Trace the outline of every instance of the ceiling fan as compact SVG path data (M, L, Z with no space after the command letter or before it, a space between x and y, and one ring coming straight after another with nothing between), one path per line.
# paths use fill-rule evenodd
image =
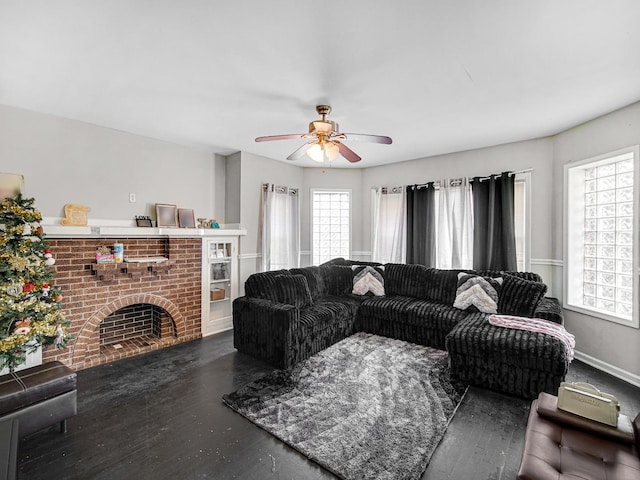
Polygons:
M317 105L316 112L321 115L321 119L313 121L309 124L309 133L297 134L278 135L257 137L254 141L259 142L279 140L300 139L311 139L288 156L287 160L297 160L306 155L316 162L322 163L326 160L333 161L339 154L350 162L354 163L360 161L361 157L343 143L342 140L350 140L365 141L383 144L392 144L392 139L387 136L365 134L343 133L339 132L339 127L337 123L325 118L331 111L330 105Z

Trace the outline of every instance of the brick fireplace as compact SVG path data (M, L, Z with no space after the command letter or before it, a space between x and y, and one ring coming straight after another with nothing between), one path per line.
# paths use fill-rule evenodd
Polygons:
M54 284L62 289L62 308L71 323L69 331L74 338L65 350L60 350L50 347L43 352L43 361L59 360L75 369L82 369L188 341L201 337L201 240L188 238L77 238L49 239L50 247L56 260ZM124 244L125 257L167 257L169 261L156 264L143 263L96 264L95 253L98 246L110 246L117 242Z

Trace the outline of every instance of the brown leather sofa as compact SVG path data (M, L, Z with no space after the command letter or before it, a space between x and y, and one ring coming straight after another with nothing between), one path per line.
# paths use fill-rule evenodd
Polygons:
M632 421L624 415L620 415L617 428L600 423L557 409L557 397L542 392L532 404L528 421L523 457L518 476L518 480L640 480L640 414Z

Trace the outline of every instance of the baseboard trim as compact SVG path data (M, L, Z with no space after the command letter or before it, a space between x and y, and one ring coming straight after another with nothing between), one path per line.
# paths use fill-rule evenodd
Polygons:
M640 376L627 371L603 361L584 353L575 350L575 358L595 368L627 382L637 387L640 387Z

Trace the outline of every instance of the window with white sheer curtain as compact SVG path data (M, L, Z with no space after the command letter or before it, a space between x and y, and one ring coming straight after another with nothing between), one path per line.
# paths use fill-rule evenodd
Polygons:
M443 180L435 183L434 202L436 255L434 268L458 268L473 269L473 202L471 184L468 179ZM377 187L372 189L372 259L381 263L392 262L402 263L406 261L407 210L406 187ZM516 249L518 270L522 271L529 268L530 234L529 224L530 210L530 172L516 174L514 194Z
M262 267L263 271L294 268L299 266L300 248L300 238L299 197L297 189L268 184L264 184L262 192Z
M390 188L380 187L372 189L372 213L373 227L372 260L382 263L403 263L405 259L406 243L405 239L406 231L406 197L403 186Z
M473 269L473 206L471 188L471 183L465 178L452 180L446 179L441 181L435 191L434 200L436 207L435 225L436 233L436 268L449 269Z

